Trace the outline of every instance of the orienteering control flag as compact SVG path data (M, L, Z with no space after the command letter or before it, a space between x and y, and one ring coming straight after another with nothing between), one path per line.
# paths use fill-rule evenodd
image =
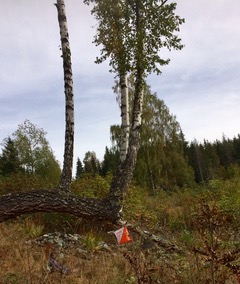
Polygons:
M114 233L116 237L119 244L123 244L128 242L133 240L129 237L129 233L126 227L122 227L124 228L121 228L115 231Z

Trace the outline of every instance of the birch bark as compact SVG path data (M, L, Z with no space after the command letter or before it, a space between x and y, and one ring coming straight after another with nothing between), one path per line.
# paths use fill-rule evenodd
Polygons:
M64 0L57 0L56 6L58 13L58 19L60 31L61 45L63 62L64 78L65 102L65 138L64 157L63 168L60 180L59 189L67 192L70 191L70 186L72 178L73 157L74 139L74 103L72 71L71 54L69 40L67 21Z
M135 56L136 57L135 62L136 73L134 97L132 113L131 132L129 136L129 145L127 155L125 161L122 163L120 165L117 173L113 179L111 185L109 198L114 211L114 212L119 214L119 219L121 219L122 201L132 180L134 170L137 158L137 155L140 143L140 129L142 121L143 92L144 78L144 71L142 59L143 55L143 42L144 42L142 34L141 7L141 1L136 0L136 21L135 25L136 29L136 36L137 44Z
M130 124L129 113L129 98L127 82L127 76L126 74L122 74L121 76L120 74L120 78L121 98L121 110L122 124L121 122L122 134L120 148L120 162L122 163L124 162L126 158L129 145Z

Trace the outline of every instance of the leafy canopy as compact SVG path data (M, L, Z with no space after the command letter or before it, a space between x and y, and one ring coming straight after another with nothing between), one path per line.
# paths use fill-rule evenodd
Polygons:
M60 168L58 163L56 160L52 150L46 138L46 132L41 128L29 121L31 120L26 120L21 124L19 125L17 130L13 134L13 140L18 153L18 157L20 162L21 167L27 172L32 173L36 173L45 176L53 175L59 178L60 172Z
M169 58L165 59L161 57L159 53L160 49L164 48L168 50L177 49L182 49L183 46L180 39L176 33L179 32L180 25L184 23L184 19L175 15L176 3L168 3L168 1L150 0L85 0L84 2L87 4L93 3L92 13L98 22L97 33L94 40L95 45L102 47L101 52L101 56L96 59L96 63L100 63L110 58L111 72L121 73L132 72L136 71L137 59L141 51L141 65L145 75L154 72L161 73L160 66L168 64L170 60Z

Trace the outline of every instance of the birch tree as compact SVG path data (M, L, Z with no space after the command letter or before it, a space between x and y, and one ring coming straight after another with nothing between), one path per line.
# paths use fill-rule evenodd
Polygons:
M110 59L111 72L115 72L117 74L119 81L119 85L121 92L120 100L121 116L121 125L122 129L120 147L120 162L123 163L126 158L129 144L129 135L130 129L128 95L127 74L130 70L129 61L130 63L130 52L127 40L127 36L130 31L130 26L123 16L128 14L127 8L122 1L109 0L107 1L98 1L86 0L85 3L95 2L96 5L92 8L92 13L98 21L98 25L97 33L94 39L94 43L97 45L103 45L101 56L96 58L96 63L101 63L108 58Z
M72 80L71 59L66 20L64 1L58 0L57 5L63 55L66 107L66 126L64 164L59 190L41 190L7 195L0 197L0 222L26 213L41 212L58 212L71 214L82 218L107 220L117 223L121 218L121 202L131 181L139 147L144 85L147 75L152 72L161 73L160 66L168 64L170 59L162 59L159 54L160 48L175 49L183 48L180 38L175 34L184 20L175 15L176 2L169 4L165 1L150 0L86 0L87 3L94 3L93 13L99 21L98 33L96 37L96 44L103 45L101 56L97 61L99 63L108 58L110 59L111 71L117 73L122 81L122 89L127 88L126 76L130 71L134 76L134 90L130 128L128 142L126 158L121 160L117 173L112 181L108 197L100 200L81 197L70 194L62 194L69 189L72 176L72 160L74 132ZM124 108L124 101L122 101L122 112L127 112L127 107ZM127 94L124 90L123 97L127 98Z
M126 144L124 140L120 143L120 154L127 145L127 154L125 159L121 159L117 173L113 179L110 191L110 200L113 207L120 211L121 207L121 201L132 179L134 167L135 167L140 141L140 134L143 99L145 81L148 74L154 72L161 74L160 66L169 64L170 59L163 59L159 54L160 49L165 48L169 50L174 49L181 49L183 46L180 39L176 34L184 20L175 14L176 3L168 3L168 1L150 0L86 0L85 3L94 3L92 11L98 22L97 34L95 38L95 44L103 46L101 50L101 57L96 60L98 64L109 58L111 70L110 71L118 74L120 79L120 87L123 83L121 106L122 117L124 112L130 112L125 108L126 96L124 90L125 84L122 78L130 71L134 76L134 93L131 113L132 113L130 129L128 129L129 136L124 136L129 140ZM122 129L124 129L124 120L122 119Z
M36 212L54 212L65 213L88 219L104 220L108 220L115 223L119 216L114 214L108 199L101 199L99 200L72 195L69 191L72 175L73 141L74 143L74 116L73 93L72 71L71 66L71 53L68 38L67 19L66 21L65 5L63 0L58 0L56 4L58 15L62 48L62 52L64 73L64 82L66 102L66 123L65 140L64 163L60 184L58 189L54 190L43 189L17 193L11 193L6 195L0 196L0 222L17 217L23 214L28 214ZM66 192L69 194L64 194Z
M65 140L64 157L63 168L60 180L59 189L67 192L70 191L70 186L72 179L73 156L74 140L74 103L72 71L71 54L69 40L67 21L65 6L64 0L57 0L56 6L58 13L58 19L60 31L61 46L63 62L64 78L65 102Z
M41 128L34 124L29 121L31 120L25 120L23 123L18 125L18 129L12 134L13 140L15 144L17 150L20 163L25 172L34 173L37 169L37 163L42 162L48 157L51 150L45 136L46 136L46 132Z

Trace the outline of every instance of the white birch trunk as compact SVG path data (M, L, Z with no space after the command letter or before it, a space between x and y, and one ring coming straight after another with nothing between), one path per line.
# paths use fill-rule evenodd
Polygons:
M72 178L73 157L74 137L74 107L73 84L72 73L71 54L69 41L67 21L64 0L58 0L56 5L58 13L58 19L60 31L61 43L63 61L64 77L65 102L65 121L66 125L65 132L65 138L64 159L63 168L59 186L61 190L69 191Z
M143 79L140 71L139 83L137 83L134 96L135 97L133 105L133 114L131 126L131 132L129 136L128 143L128 149L126 158L119 166L117 174L113 178L111 185L110 192L109 196L111 205L114 211L119 214L119 219L121 219L122 201L132 180L134 170L137 158L137 155L140 143L140 131L142 120L143 91Z
M137 34L136 39L137 39L136 62L136 74L134 86L134 96L132 114L131 128L131 132L129 136L129 144L128 149L127 156L123 163L120 164L118 171L116 175L113 179L111 185L110 192L109 196L111 204L114 209L119 212L119 218L121 218L122 201L127 190L131 182L137 158L137 155L140 143L140 131L142 120L143 97L144 75L144 70L142 61L143 51L143 40L141 30L143 27L141 16L141 0L136 0L136 30Z
M122 130L122 134L120 148L120 162L122 163L124 162L126 158L129 145L129 133L130 129L129 114L129 98L127 82L127 76L126 74L122 74L121 76L120 74L120 78L121 98L121 104Z

